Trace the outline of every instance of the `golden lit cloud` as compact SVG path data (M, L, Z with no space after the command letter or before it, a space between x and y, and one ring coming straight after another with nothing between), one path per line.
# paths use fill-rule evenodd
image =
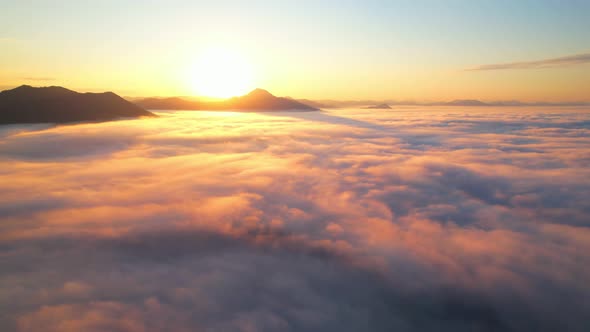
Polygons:
M533 330L553 330L564 321L579 322L587 317L583 303L588 296L590 233L587 228L589 182L588 112L571 109L494 108L398 107L392 110L345 110L300 113L284 112L270 114L198 112L158 112L159 118L61 126L36 125L3 127L0 131L0 241L2 270L0 274L0 329L10 331L100 331L103 327L131 331L255 330L390 331L427 331L509 330L515 326ZM372 316L368 330L366 315Z

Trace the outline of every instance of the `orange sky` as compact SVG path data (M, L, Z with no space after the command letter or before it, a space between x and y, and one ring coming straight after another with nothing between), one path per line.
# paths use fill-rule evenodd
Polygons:
M0 90L26 84L37 86L58 85L81 91L112 91L127 96L207 95L222 97L243 93L256 87L265 88L277 95L319 99L388 99L425 101L459 99L547 101L590 101L590 56L587 49L590 5L582 3L558 7L548 2L538 2L536 16L529 15L526 4L472 4L466 2L454 9L434 1L427 1L413 5L393 1L371 1L336 5L330 1L271 5L255 2L248 6L178 1L168 7L158 1L147 4L129 0L124 2L106 1L93 5L65 1L53 5L43 1L8 4L0 15ZM223 49L221 58L230 58L231 64L218 59L212 63L205 60L212 49ZM499 69L469 71L465 69L498 64L505 64Z

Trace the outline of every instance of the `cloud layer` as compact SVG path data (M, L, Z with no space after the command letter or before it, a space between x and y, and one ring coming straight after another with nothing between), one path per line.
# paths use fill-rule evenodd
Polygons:
M484 109L419 107L387 111L341 110L332 112L264 114L187 112L161 113L161 118L66 126L5 126L0 129L0 308L0 331L461 331L587 331L590 267L590 181L590 115L585 109L488 108Z
M590 63L590 53L583 53L585 54L580 54L548 59L533 61L517 62L494 64L483 65L467 69L469 71L478 71L499 70L522 69L534 69L551 68L585 64Z

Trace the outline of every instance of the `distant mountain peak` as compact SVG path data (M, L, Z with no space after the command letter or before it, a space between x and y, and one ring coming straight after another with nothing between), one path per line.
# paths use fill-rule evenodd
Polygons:
M390 105L389 105L385 103L381 103L381 104L374 105L366 107L364 108L367 109L391 109Z
M15 98L23 97L21 98L60 98L64 96L69 95L76 94L76 92L65 88L57 86L39 87L35 87L28 85L22 85L10 90L5 90L0 93L5 96L12 96Z
M255 97L259 98L264 97L275 97L270 92L264 89L258 88L256 88L246 95L243 97Z
M73 91L66 88L59 86L50 86L38 87L34 87L30 85L25 84L10 90L4 90L7 91L30 90L32 91L34 90L38 91L43 90L54 90Z
M276 111L313 111L319 109L291 99L275 96L265 89L258 88L245 95L233 97L225 100L208 102L204 101L190 101L177 98L148 98L137 101L137 104L147 109L165 109L220 110L263 111L261 112Z
M446 105L455 106L488 106L490 105L479 100L471 99L458 99L450 102L447 102Z

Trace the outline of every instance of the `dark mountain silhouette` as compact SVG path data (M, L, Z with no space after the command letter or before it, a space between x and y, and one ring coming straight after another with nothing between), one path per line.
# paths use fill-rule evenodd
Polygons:
M198 101L189 100L178 97L170 97L166 98L147 98L139 100L135 100L134 103L146 109L157 110L186 110L201 109L205 107L202 102Z
M256 89L244 96L231 98L223 103L229 104L233 108L241 110L265 110L269 111L280 110L318 110L315 108L287 98L277 97L265 90L261 89Z
M366 107L364 108L366 109L391 109L391 107L387 104L384 103L380 104L374 105Z
M530 106L552 107L557 106L573 107L578 106L589 106L590 102L579 101L569 102L525 102L516 100L502 101L483 101L471 99L461 99L449 101L437 101L433 102L409 100L336 100L322 99L318 100L300 99L296 100L307 105L323 109L338 108L367 108L366 105L377 105L382 104L408 106L468 106L472 107L501 106L519 107Z
M381 104L394 105L413 105L417 103L413 101L382 100L339 100L323 99L319 100L301 99L296 99L300 102L302 102L308 105L324 109L331 108L366 108L367 105L377 105Z
M466 99L466 100L460 99L462 100L455 100L448 102L444 103L444 105L453 106L490 106L490 104L477 100Z
M509 100L507 101L499 101L489 102L487 103L493 106L529 106L530 104L516 100Z
M225 110L270 112L271 111L283 111L287 110L298 111L313 111L318 109L292 99L287 98L277 97L265 90L261 89L256 89L244 96L230 98L222 101L192 101L176 97L170 98L147 98L142 100L136 101L136 104L147 109L190 110Z
M111 92L99 93L80 93L57 86L38 88L24 85L13 89L0 92L0 124L35 123L58 123L92 121L105 121L128 117L155 116L151 113Z

